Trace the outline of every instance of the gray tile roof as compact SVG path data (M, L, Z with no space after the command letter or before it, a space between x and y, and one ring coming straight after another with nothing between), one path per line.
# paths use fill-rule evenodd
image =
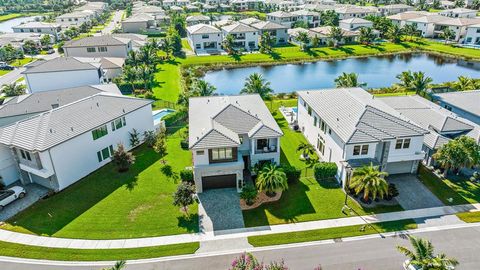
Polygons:
M277 11L269 13L266 14L267 16L283 18L287 18L292 17L292 14L290 12L282 11Z
M251 26L257 29L264 30L274 30L283 29L287 29L289 28L280 24L268 21L263 21L257 23L251 24Z
M435 94L433 99L441 101L480 117L480 90L471 90L473 91L451 92L449 93Z
M217 33L221 33L221 31L215 27L211 25L203 24L198 24L191 26L187 27L187 32L191 34L204 34Z
M201 97L191 98L189 104L189 145L191 149L202 149L226 146L236 146L241 145L239 135L245 134L253 138L280 137L283 133L259 95L239 95L237 96L221 96Z
M187 22L202 21L210 21L210 17L203 15L194 15L192 16L188 16L186 19Z
M421 128L361 88L337 88L335 89L330 89L299 91L298 94L327 124L345 143L373 142L407 136L422 136L429 132Z
M250 18L246 18L238 21L241 23L249 25L260 22L262 21L258 19L253 17L248 17Z
M44 151L84 133L88 132L117 118L143 107L151 104L150 100L129 97L106 93L100 93L60 107L17 122L13 124L0 129L0 143L6 145L13 146L32 151Z
M258 30L248 25L240 23L233 23L233 24L222 26L222 30L223 30L229 33L240 33L251 32L255 32Z
M92 58L68 57L58 57L51 60L38 60L26 66L27 69L21 73L24 74L38 73L53 72L72 71L79 70L89 70L98 69L100 66L100 57L92 62Z
M38 113L50 110L55 106L63 106L86 97L94 95L103 92L108 92L118 94L122 94L115 84L106 84L104 85L94 85L48 91L44 91L13 97L5 101L3 105L0 106L0 118L29 114Z
M97 46L124 46L130 42L130 39L125 38L116 36L108 35L102 35L100 36L94 36L82 38L77 40L73 40L65 42L64 48L76 47Z

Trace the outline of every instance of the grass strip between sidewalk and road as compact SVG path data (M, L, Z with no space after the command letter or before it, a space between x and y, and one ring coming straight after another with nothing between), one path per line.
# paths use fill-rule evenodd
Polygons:
M457 217L463 221L469 223L473 223L480 222L480 211L476 211L474 212L465 212L456 214Z
M276 245L297 243L333 239L374 234L379 232L384 233L396 231L416 229L418 225L411 219L376 223L370 225L358 225L339 227L321 229L295 232L272 234L257 236L252 236L248 237L248 242L255 247L269 246Z
M199 248L199 242L148 247L138 248L112 249L79 249L57 248L50 248L18 244L0 241L0 256L4 256L21 258L64 261L99 261L122 260L127 260L152 258L179 255L192 254Z

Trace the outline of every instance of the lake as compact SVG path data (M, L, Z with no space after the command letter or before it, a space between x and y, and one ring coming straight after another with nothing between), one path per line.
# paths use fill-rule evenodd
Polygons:
M20 24L26 22L33 21L39 16L31 16L27 17L21 17L9 20L2 22L0 22L0 32L8 33L12 33L13 32L12 27Z
M379 56L328 61L322 61L300 64L290 64L271 66L261 66L225 69L207 72L203 78L216 87L218 94L238 94L243 87L246 77L255 72L263 74L264 78L269 81L275 92L292 92L297 90L327 88L334 87L334 79L344 72L349 73L353 72L358 74L360 82L367 83L366 88L388 87L397 82L396 75L404 71L424 71L426 75L432 77L434 83L438 83L456 80L461 75L480 79L480 62L469 62L421 53L417 54L405 54L386 56Z

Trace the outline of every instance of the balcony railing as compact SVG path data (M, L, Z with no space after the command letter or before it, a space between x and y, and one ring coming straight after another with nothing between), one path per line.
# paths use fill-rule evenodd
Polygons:
M272 146L266 147L259 149L255 149L255 154L259 154L272 153L277 152L277 146L273 145Z

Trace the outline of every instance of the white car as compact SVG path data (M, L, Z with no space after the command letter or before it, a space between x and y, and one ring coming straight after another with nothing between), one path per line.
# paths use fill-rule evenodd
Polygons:
M2 210L5 206L19 198L23 198L26 194L26 192L24 188L19 186L15 186L5 190L0 190L0 210Z

